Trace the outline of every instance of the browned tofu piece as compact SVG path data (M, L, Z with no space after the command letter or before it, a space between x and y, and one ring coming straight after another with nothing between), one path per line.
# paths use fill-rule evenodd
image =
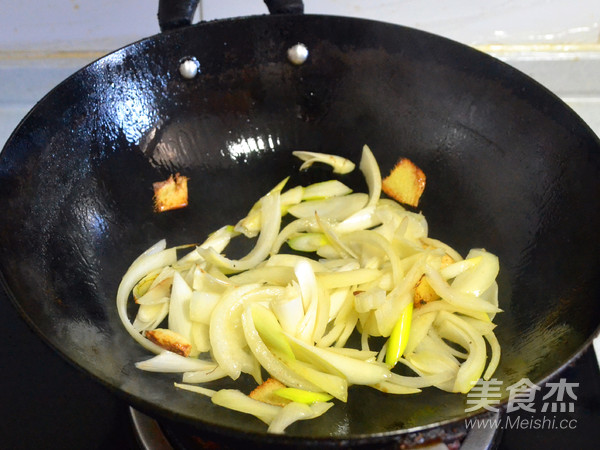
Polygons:
M440 298L438 294L431 288L424 274L415 285L414 296L414 307L417 308L429 302L436 300Z
M187 186L188 178L177 173L173 178L172 174L167 180L153 183L154 195L154 208L156 212L161 212L186 207L188 204L188 190Z
M145 334L146 338L163 348L174 353L187 357L190 353L192 349L191 343L183 336L171 330L156 328L158 329L146 331Z
M274 392L278 390L286 387L283 383L273 378L269 378L254 389L248 396L259 401L277 406L284 406L291 401L275 394Z
M424 274L415 285L414 294L414 307L418 308L423 305L431 301L439 299L439 295L435 292L428 282ZM445 254L442 258L440 269L446 267L455 261L449 255Z
M426 181L426 177L422 170L419 168L407 158L401 158L389 175L382 180L382 190L389 196L399 202L413 207L417 207L421 196L425 188Z

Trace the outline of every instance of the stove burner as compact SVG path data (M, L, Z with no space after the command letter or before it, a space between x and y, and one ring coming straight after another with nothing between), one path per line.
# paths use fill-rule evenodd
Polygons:
M440 431L413 433L400 444L392 444L386 449L393 450L416 447L423 450L493 450L498 447L501 436L501 431L489 427L485 428L473 428L467 431L465 425L459 425L446 431L443 443L439 441ZM168 437L163 428L157 421L131 407L129 410L137 442L141 450L210 449L215 450L220 448L225 449L233 448L226 444L222 445L212 440L207 440L194 436L180 436L176 434ZM486 417L493 420L501 418L501 412L486 413ZM427 436L430 432L437 440L426 443L432 438Z

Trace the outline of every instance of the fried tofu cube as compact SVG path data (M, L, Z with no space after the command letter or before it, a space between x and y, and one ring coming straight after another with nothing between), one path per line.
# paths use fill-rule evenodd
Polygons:
M167 180L153 183L154 197L154 208L156 212L162 212L175 209L183 208L188 205L188 190L187 186L188 178L177 173L174 178L172 174Z
M399 202L413 207L417 207L421 196L424 191L426 182L426 177L422 170L416 166L413 162L406 158L401 158L389 175L382 180L382 190L389 196Z
M414 307L417 308L429 302L439 299L440 297L433 289L428 282L424 274L416 284L414 290ZM446 267L454 262L453 258L446 254L442 258L440 268Z
M414 296L414 307L418 308L423 305L440 298L439 296L428 283L427 279L424 274L415 285Z
M164 329L158 328L153 330L149 330L145 332L146 338L163 348L167 350L185 357L190 355L192 348L192 344L183 336L169 329Z
M254 389L248 396L259 401L277 406L284 406L291 401L282 397L281 397L273 392L286 387L283 383L273 378L269 378Z

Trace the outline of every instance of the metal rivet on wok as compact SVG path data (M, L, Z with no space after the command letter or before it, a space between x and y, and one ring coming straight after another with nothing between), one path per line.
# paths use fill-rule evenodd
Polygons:
M309 52L306 46L302 43L298 43L288 49L287 54L288 58L290 62L296 65L300 65L304 63L308 57Z
M186 57L180 61L179 71L182 77L188 79L192 79L198 74L200 65L196 58L192 57Z

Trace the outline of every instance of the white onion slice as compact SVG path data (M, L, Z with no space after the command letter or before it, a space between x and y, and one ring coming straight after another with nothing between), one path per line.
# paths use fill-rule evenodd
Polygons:
M375 363L370 363L341 355L327 349L308 345L302 341L298 339L288 335L290 342L296 345L295 352L298 347L304 350L306 355L310 355L309 359L311 363L327 366L333 366L338 371L347 379L349 384L373 385L389 378L390 374L389 370L385 366Z
M372 152L368 146L364 144L361 159L359 166L366 180L369 192L369 200L366 206L369 207L375 207L380 198L382 185L381 174L378 164Z
M260 233L255 246L247 255L238 260L232 260L222 255L215 252L212 248L208 249L203 249L201 254L209 261L223 268L237 272L249 269L253 267L262 261L268 256L279 231L281 219L279 192L276 191L263 197L261 208L261 221L262 225Z
M501 353L501 348L497 338L494 333L490 332L483 335L488 342L490 346L491 350L491 357L485 372L483 375L483 379L487 381L492 377L499 364Z
M180 389L185 390L199 394L209 397L210 397L214 396L217 392L217 391L199 386L181 383L174 383L175 387Z
M353 190L338 180L329 180L326 181L315 183L305 187L302 194L302 200L308 200L321 199L346 195L351 193Z
M329 402L316 402L310 405L308 405L296 402L291 402L282 408L278 415L273 419L268 428L268 432L276 434L280 434L284 432L287 427L296 421L303 420L313 419L320 416L326 412L334 404Z
M444 311L440 311L436 319L435 323L441 337L454 341L465 348L469 349L469 355L460 367L456 376L453 389L455 392L468 393L483 373L486 360L486 349L483 337L471 326L456 315Z
M251 312L248 308L242 315L242 322L244 334L249 347L252 352L262 366L270 375L288 386L311 391L319 391L319 388L289 369L279 358L272 353L261 338L254 324Z
M281 407L268 404L251 398L241 392L242 391L231 389L222 389L213 394L211 398L213 403L233 410L253 415L269 425L279 413Z
M345 174L353 171L356 165L351 161L345 158L335 155L315 152L303 151L295 151L291 153L300 159L305 162L301 165L300 170L307 170L313 163L318 162L330 165L333 169L333 173Z
M369 196L364 193L352 193L341 197L333 197L325 199L305 201L293 206L288 209L288 213L297 218L312 218L316 213L319 217L337 221L341 221L349 217L366 206Z
M250 284L229 290L215 307L211 316L210 327L210 341L214 359L233 380L237 379L243 371L250 373L254 367L253 356L244 349L246 344L241 323L241 318L244 302L244 297L261 286L257 284Z
M204 371L215 370L218 366L215 362L202 360L194 358L185 357L163 349L161 353L147 360L135 363L137 368L145 371L179 373L194 371Z
M116 299L117 309L120 319L128 333L139 343L147 349L155 353L161 353L163 349L147 339L143 336L134 328L127 315L127 303L130 293L139 280L152 271L174 263L177 257L175 248L160 250L165 245L163 241L160 241L135 260L128 270L125 274L119 286Z
M212 381L226 377L227 375L223 369L218 366L216 368L190 371L183 373L183 377L182 379L184 383L204 383Z
M441 298L454 305L476 311L490 313L495 313L500 311L497 307L473 295L461 292L454 289L443 279L439 272L426 265L424 270L430 285Z

